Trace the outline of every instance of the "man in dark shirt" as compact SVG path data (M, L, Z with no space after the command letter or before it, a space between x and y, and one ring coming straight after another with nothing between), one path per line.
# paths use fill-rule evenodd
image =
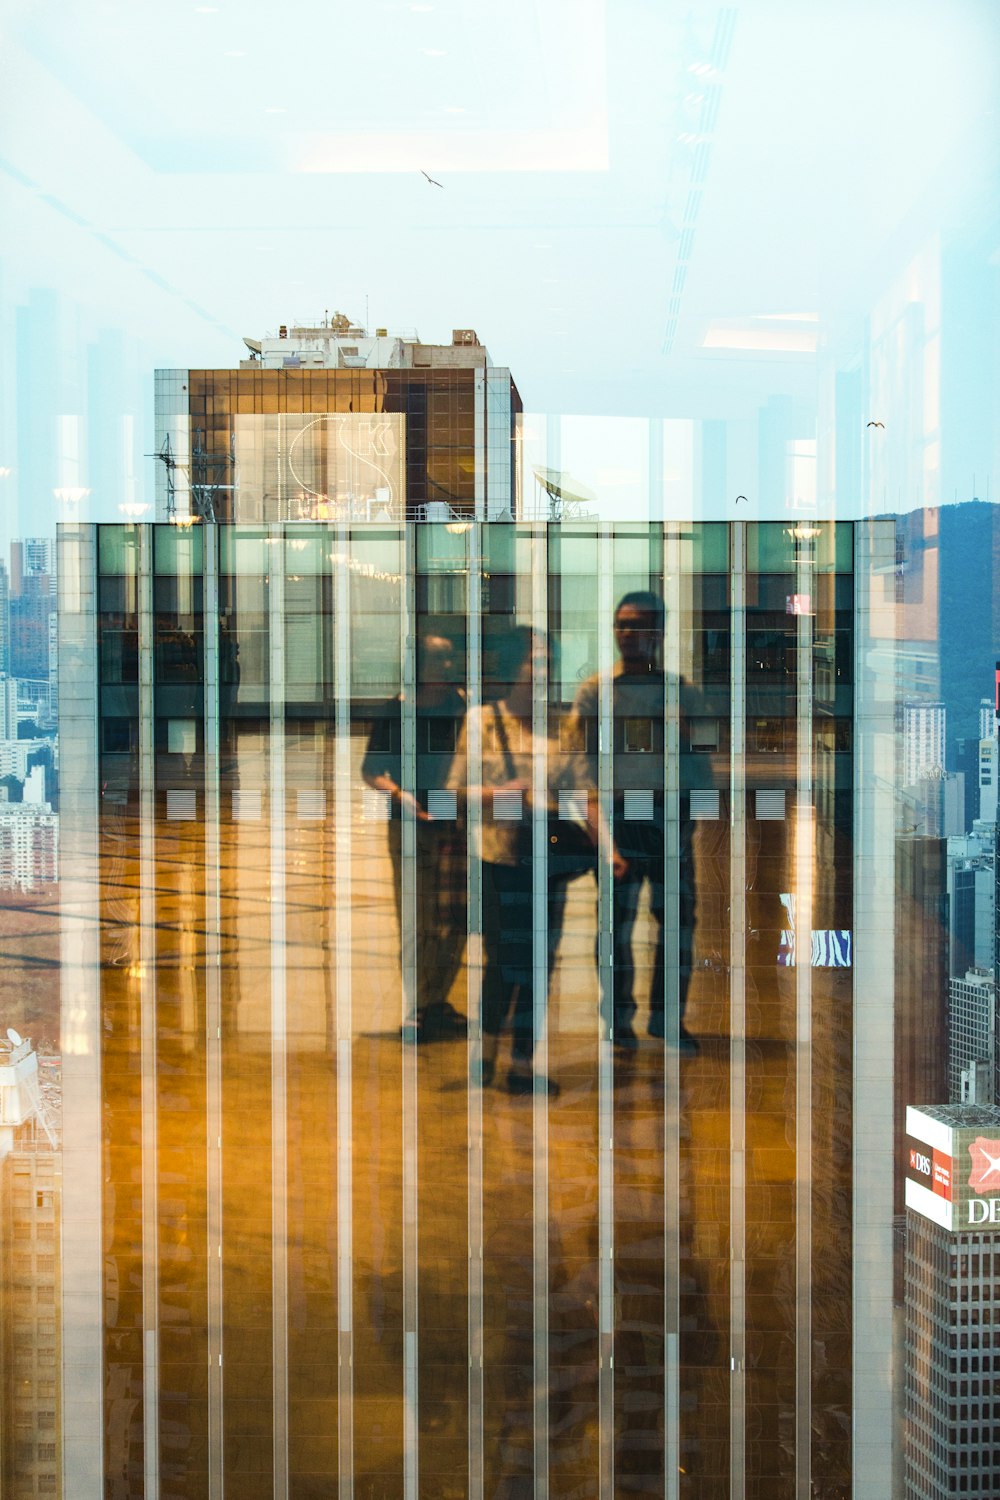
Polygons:
M613 883L611 974L601 967L602 1012L616 1047L633 1050L638 1044L632 1021L636 1011L632 938L642 884L649 881L651 911L656 928L655 953L650 998L649 1035L664 1039L665 791L668 782L680 787L682 765L665 765L666 677L661 662L665 612L662 600L649 591L636 591L623 596L615 612L614 629L619 658L612 677L612 823L615 842L628 867ZM679 902L678 1044L682 1054L696 1055L699 1045L684 1025L684 1011L690 978L695 917L695 886L690 818L681 795ZM597 783L601 679L595 675L582 684L575 703L576 732L590 757L593 778ZM687 718L681 701L679 747L682 762L688 749Z
M414 819L416 913L411 954L415 971L415 993L407 995L409 1015L402 1029L405 1039L420 1042L465 1035L467 1019L449 1003L448 995L461 966L466 934L466 872L465 839L453 813L434 808L434 792L454 801L454 794L445 791L461 724L466 712L465 694L455 682L455 651L450 639L427 631L418 641L418 677L413 708L415 737L415 787L403 789L402 741L404 700L402 692L382 705L375 716L361 769L366 785L390 796L388 839L401 940L405 946L403 902L403 812Z

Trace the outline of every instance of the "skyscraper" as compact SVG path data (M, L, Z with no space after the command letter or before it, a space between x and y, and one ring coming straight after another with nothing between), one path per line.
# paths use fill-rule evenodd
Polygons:
M905 1500L941 1500L956 1494L992 1496L1000 1468L1000 1401L997 1396L998 1333L993 1314L1000 1284L1000 1109L992 1105L911 1107L907 1112L906 1187L907 1217L906 1282L906 1413Z
M943 702L911 699L904 703L902 725L903 729L902 744L903 761L902 780L904 786L914 786L927 777L941 774L945 765L945 706Z
M499 1487L642 1489L710 1500L721 1493L885 1499L891 1351L893 862L891 653L878 631L891 526L457 524L452 522L66 527L60 549L65 939L66 1237L76 1275L64 1309L67 1453L80 1499L102 1493L106 1473L175 1492L304 1493L495 1493ZM601 805L641 765L654 766L653 785L623 799L664 874L632 921L640 1038L621 1045L598 1004L610 952L612 870L549 891L545 821L531 822L530 962L535 1083L528 1099L484 1079L479 991L491 926L489 848L504 849L509 819L559 785L559 816ZM453 891L458 869L467 954L446 995L469 1019L469 1035L421 1048L402 1045L428 878ZM666 605L659 711L632 707L616 604L651 593ZM396 706L396 789L452 831L445 864L421 867L414 823L361 776L365 747L386 704ZM511 648L526 624L549 639L517 670L528 718L511 719L506 753L528 767L515 791L481 792L487 761L506 783L496 728L512 688ZM597 684L596 786L579 752L573 707L583 681ZM425 686L462 684L469 728L420 714ZM85 1298L110 1273L118 1295L102 1327ZM461 746L466 770L449 792L430 762ZM698 1055L676 1047L682 985ZM645 1037L647 994L662 984L660 1036ZM396 828L402 855L396 896L390 855ZM809 595L813 612L788 613L789 595Z
M55 540L40 538L13 541L11 548L11 564L9 610L10 645L9 650L9 675L47 688L49 675L49 638L50 618L56 607L55 580Z
M949 986L949 1086L951 1103L962 1103L962 1073L978 1062L986 1063L988 1078L987 1096L978 1098L977 1102L990 1103L996 1102L991 1096L996 1067L996 988L992 969L970 969L964 976L951 978Z
M7 675L10 669L9 664L10 656L9 575L6 563L0 559L0 677Z
M964 837L948 839L949 962L951 976L960 976L970 968L990 969L993 965L995 918L995 853L992 832L980 827Z

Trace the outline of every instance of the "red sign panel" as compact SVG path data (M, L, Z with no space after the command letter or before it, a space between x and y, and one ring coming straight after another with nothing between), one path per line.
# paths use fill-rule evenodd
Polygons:
M932 1191L951 1202L953 1195L952 1157L935 1149L932 1152Z
M1000 1193L1000 1140L980 1137L967 1146L972 1162L968 1185L977 1193L984 1195Z

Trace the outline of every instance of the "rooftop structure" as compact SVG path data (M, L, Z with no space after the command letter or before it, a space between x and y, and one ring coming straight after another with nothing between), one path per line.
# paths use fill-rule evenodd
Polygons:
M455 329L448 344L423 343L415 330L393 332L383 327L370 331L354 324L343 314L335 313L333 317L316 325L281 325L276 335L269 335L260 340L244 338L250 357L241 361L241 369L363 369L376 370L421 368L436 369L485 369L493 363L474 329Z
M339 313L316 326L282 325L276 336L244 340L250 355L234 370L158 370L156 380L157 518L183 523L201 520L267 524L304 521L362 522L511 519L519 513L517 467L521 399L508 369L494 366L474 329L454 329L450 344L422 343L415 332L367 331Z

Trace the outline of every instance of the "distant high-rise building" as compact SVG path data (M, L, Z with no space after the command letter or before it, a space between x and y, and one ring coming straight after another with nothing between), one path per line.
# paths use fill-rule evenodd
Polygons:
M945 774L941 782L942 822L941 833L945 838L960 836L966 832L966 812L965 774L960 771Z
M974 821L979 817L979 752L980 738L959 737L954 743L953 762L955 771L964 777L964 823L963 832L971 831Z
M58 816L47 803L33 804L23 802L11 805L0 803L0 890L15 890L30 891L56 880L58 872Z
M55 726L58 721L58 622L57 611L53 610L49 617L48 662L48 677L49 689L47 723Z
M903 785L912 786L928 776L940 775L945 765L946 716L944 702L938 701L909 700L903 704Z
M38 1058L30 1043L11 1030L0 1041L0 1493L13 1500L61 1495L60 1298L59 1244L60 1240L61 1161L58 1149L58 1123L39 1075Z
M895 1151L897 1162L902 1160L906 1109L913 1097L943 1103L949 1099L948 1062L948 935L944 915L946 908L946 845L942 839L914 835L896 838L895 857L896 880L894 962L894 1095ZM904 1212L903 1172L897 1171L894 1194L894 1212L900 1220ZM895 1266L897 1300L902 1301L902 1257Z
M998 791L998 741L994 736L980 739L979 748L979 773L978 777L979 791L979 820L986 823L997 822Z
M163 461L158 473L157 517L196 515L240 522L502 519L517 514L517 450L521 401L509 369L495 367L473 329L454 330L450 345L423 344L415 334L370 333L339 314L320 326L283 327L277 337L245 341L252 355L236 369L158 371L156 377L156 442Z
M978 1061L986 1064L989 1071L991 1091L996 1067L996 988L992 969L970 969L963 977L952 977L949 984L949 1089L952 1103L962 1102L962 1074ZM995 1102L991 1096L987 1098L978 1102Z
M0 739L0 777L14 777L19 781L23 782L28 773L29 758L37 751L37 741L26 740L4 737Z
M975 1061L962 1071L960 1097L957 1102L964 1104L991 1103L996 1100L996 1071L986 1061Z
M18 684L16 679L10 676L0 677L0 738L8 740L16 740L18 736Z
M10 643L9 601L10 587L9 573L5 563L0 560L0 677L9 673Z
M1000 1290L1000 1107L980 1104L914 1107L907 1109L906 1181L905 1500L942 1500L957 1495L995 1497L1000 1462L1000 1326L994 1321Z
M993 702L990 698L984 697L980 700L979 715L979 736L980 740L997 738L997 721Z
M976 830L962 838L948 839L947 887L949 914L949 972L954 978L973 968L988 969L994 966L995 908L995 854L992 837L983 830Z
M53 577L55 573L56 555L55 538L34 537L14 540L11 544L11 586L13 594L20 594L27 578L35 576Z
M50 657L49 633L51 617L56 608L54 540L41 538L15 540L11 546L10 596L8 609L9 629L9 672L12 677L48 684Z

